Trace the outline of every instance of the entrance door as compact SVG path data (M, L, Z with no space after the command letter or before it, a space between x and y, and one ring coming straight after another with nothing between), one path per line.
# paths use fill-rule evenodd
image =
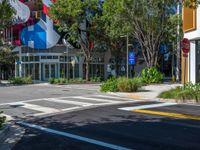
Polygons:
M56 76L56 67L55 66L57 65L53 64L50 64L50 76L51 78L55 78Z
M43 78L44 80L48 80L50 78L55 78L56 76L56 64L44 64L44 69L43 70L44 74L43 72Z

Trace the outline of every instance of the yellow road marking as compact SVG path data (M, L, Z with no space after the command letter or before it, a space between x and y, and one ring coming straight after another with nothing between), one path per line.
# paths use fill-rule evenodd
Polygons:
M130 95L127 97L131 98L136 99L145 98L143 96L135 95Z
M163 112L158 111L154 111L148 110L139 109L137 110L132 110L132 112L142 113L156 115L165 116L178 118L189 119L196 120L200 120L200 116L195 116L183 114L177 113Z

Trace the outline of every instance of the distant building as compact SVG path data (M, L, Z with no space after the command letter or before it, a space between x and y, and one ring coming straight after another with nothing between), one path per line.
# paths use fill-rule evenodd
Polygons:
M184 6L182 11L183 15L183 25L184 37L189 39L190 41L190 52L187 59L186 60L186 82L199 83L200 83L200 7L199 7L196 9L188 8L184 8ZM182 55L182 83L184 79L184 62L183 53Z

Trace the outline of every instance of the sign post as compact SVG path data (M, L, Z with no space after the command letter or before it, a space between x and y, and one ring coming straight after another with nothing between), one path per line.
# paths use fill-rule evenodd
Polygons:
M128 63L129 65L133 65L131 69L131 76L134 77L134 65L136 64L135 57L135 52L133 50L129 52L128 57Z
M190 50L190 42L187 38L183 38L181 42L181 46L183 54L184 60L184 87L185 89L186 79L186 60L188 56L188 54Z

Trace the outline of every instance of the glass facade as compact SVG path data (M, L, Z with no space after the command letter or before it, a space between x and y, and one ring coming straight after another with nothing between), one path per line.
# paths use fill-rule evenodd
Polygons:
M22 77L31 76L33 80L41 80L46 81L50 78L69 78L67 79L73 78L73 72L74 74L74 78L78 78L80 77L79 68L79 59L80 58L76 57L76 61L74 68L72 67L71 60L73 60L75 57L70 56L67 58L66 56L62 56L50 55L49 54L45 56L21 56L22 63L16 63L20 60L19 58L16 60L15 73L16 76L22 76ZM20 75L20 71L21 73L21 75ZM21 71L20 70L21 67Z

